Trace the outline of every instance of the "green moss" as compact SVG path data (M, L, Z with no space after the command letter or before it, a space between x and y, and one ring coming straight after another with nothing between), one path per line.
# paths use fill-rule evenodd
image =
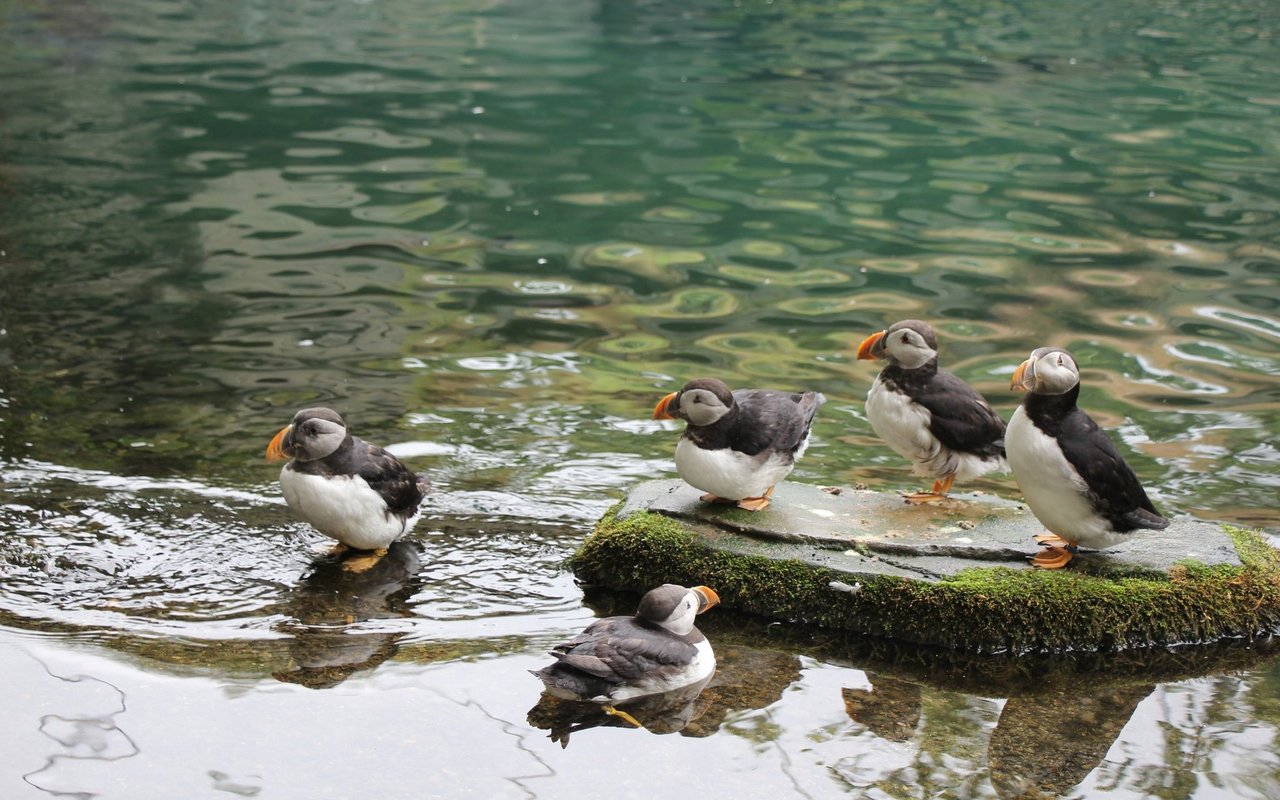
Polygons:
M1017 570L1000 567L968 570L948 580L930 582L883 576L860 576L795 561L729 553L712 548L700 535L672 518L642 511L618 521L616 507L607 513L570 563L581 580L613 588L643 590L662 583L706 584L715 588L727 606L765 616L973 652L1063 652L1073 650L1121 649L1254 636L1280 629L1280 556L1254 532L1229 529L1244 566L1236 567L1183 563L1166 576L1099 577L1070 571ZM831 581L861 585L856 593L833 591Z

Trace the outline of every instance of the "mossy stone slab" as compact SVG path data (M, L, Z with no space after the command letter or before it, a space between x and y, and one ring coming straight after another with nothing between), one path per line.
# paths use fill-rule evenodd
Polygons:
M776 618L974 652L1051 652L1142 647L1268 635L1280 630L1280 554L1256 533L1187 518L1177 519L1166 530L1136 533L1130 541L1104 551L1083 551L1063 570L1043 571L1028 564L1038 548L1032 536L1044 531L1028 510L1017 502L982 494L958 494L937 505L909 505L897 494L786 482L776 488L772 505L761 513L701 502L700 492L676 479L641 483L603 518L572 560L573 569L584 582L640 592L664 582L705 583L718 591L725 606Z
M911 505L899 495L874 491L783 483L776 488L772 505L759 513L700 501L701 492L677 479L642 483L629 494L616 516L621 521L637 511L650 511L677 519L701 532L714 547L773 558L791 558L828 565L857 574L881 574L932 580L954 576L967 569L1000 565L1015 569L1032 569L1028 560L1039 550L1032 537L1045 531L1023 504L989 495L956 493L940 503ZM1069 569L1100 575L1164 573L1188 560L1207 565L1242 566L1231 537L1217 524L1180 518L1163 531L1134 533L1133 540L1103 551L1082 551Z

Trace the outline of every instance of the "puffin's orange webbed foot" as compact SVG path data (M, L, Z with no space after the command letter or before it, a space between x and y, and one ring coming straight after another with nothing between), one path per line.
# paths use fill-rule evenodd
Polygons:
M936 503L946 500L945 495L939 494L932 492L922 491L920 492L904 493L902 496L906 503L916 505Z
M706 493L700 496L700 500L709 503L728 504L736 502L730 499L720 497L712 493Z
M1055 534L1049 533L1037 535L1033 537L1036 542L1042 546L1058 548L1067 548L1071 546L1070 542Z
M1031 559L1032 566L1043 569L1062 569L1072 560L1076 547L1069 545L1065 547L1047 547Z
M763 495L758 497L744 498L736 502L738 507L753 512L762 510L770 505L774 487L770 487Z
M377 564L389 551L385 548L381 548L370 552L364 553L347 558L342 563L342 569L346 571L359 574L367 571Z
M605 713L619 718L632 725L638 728L644 728L643 724L627 712L610 705L605 705L601 707Z
M927 491L908 493L903 495L905 501L910 504L921 504L941 502L946 499L947 494L955 481L955 474L950 474L934 481L931 490Z

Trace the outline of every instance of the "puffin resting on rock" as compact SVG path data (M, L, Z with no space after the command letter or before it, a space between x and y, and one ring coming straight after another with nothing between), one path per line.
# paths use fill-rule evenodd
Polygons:
M386 554L389 545L410 531L419 518L421 504L431 485L428 477L416 475L386 450L351 435L340 415L329 408L317 407L297 411L291 424L275 434L266 451L267 461L291 460L282 468L278 482L290 509L321 533L340 542L333 552L340 553L350 549L372 552L366 556L345 560L343 567L356 572L366 570Z
M1035 538L1045 548L1031 562L1039 568L1058 569L1069 563L1080 545L1101 550L1128 539L1135 530L1161 530L1170 524L1157 511L1133 471L1104 432L1076 404L1080 389L1080 372L1072 355L1060 348L1038 347L1013 373L1011 388L1029 392L1011 419L1005 436L1010 467L1028 506L1049 533Z
M694 625L695 617L719 603L717 592L705 586L687 587L666 583L644 594L633 617L616 616L599 619L573 638L551 649L556 662L532 673L542 681L548 693L562 699L602 703L604 710L642 727L638 722L612 706L636 698L672 691L710 678L717 664L710 643Z
M937 338L931 326L919 320L904 320L863 339L856 353L859 360L885 359L888 363L868 391L865 411L874 432L896 452L914 463L913 474L935 479L931 490L904 495L908 503L929 503L943 500L955 481L965 482L991 471L1006 469L1003 421L977 391L953 374L939 368Z
M720 379L702 378L688 382L681 390L664 396L653 409L653 419L684 419L688 424L676 447L675 464L680 476L689 484L707 493L700 498L707 502L736 503L737 507L756 512L768 507L775 486L787 476L806 449L813 419L826 398L819 392L793 393L754 389L731 391Z

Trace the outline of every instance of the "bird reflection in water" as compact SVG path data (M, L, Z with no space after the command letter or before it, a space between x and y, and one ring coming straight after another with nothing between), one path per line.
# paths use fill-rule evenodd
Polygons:
M791 653L725 644L717 646L717 672L708 679L675 691L636 699L619 706L652 734L678 733L684 737L703 738L715 733L731 713L764 708L778 701L785 689L801 677L801 660ZM547 730L552 740L567 748L572 733L593 728L636 728L618 716L608 714L598 703L562 700L546 692L528 714L527 721L532 727Z
M1068 793L1101 764L1140 703L1154 691L1155 684L1142 683L1092 687L1088 693L1077 690L1021 693L1008 697L986 747L991 784L999 798L1052 798ZM897 743L934 738L929 721L921 711L926 685L866 671L871 689L843 688L841 693L848 716L881 739Z
M1012 697L1006 703L988 745L988 758L992 785L1001 798L1055 797L1068 792L1099 766L1140 703L1156 689L1154 683L1091 688L1087 693L1078 689Z
M409 601L422 585L418 573L420 558L418 547L413 542L399 541L390 546L386 555L364 572L353 572L343 568L343 557L329 556L318 559L286 601L286 608L292 619L276 628L294 636L289 649L293 668L273 673L277 680L316 688L328 688L337 685L358 671L373 668L395 655L402 632L386 631L360 633L361 623L414 616Z
M652 733L666 734L684 731L688 725L706 712L709 702L702 692L715 676L711 676L701 681L669 692L639 697L617 706L616 711L624 712L630 719L611 712L609 708L598 703L560 699L549 693L544 693L537 704L528 712L527 720L532 727L549 730L551 740L566 748L572 733L599 727L635 728L633 722Z
M903 680L869 672L864 673L871 684L871 689L859 689L843 688L841 692L846 711L850 718L864 725L874 734L888 741L903 742L910 740L914 735L922 715L922 690L920 685Z

